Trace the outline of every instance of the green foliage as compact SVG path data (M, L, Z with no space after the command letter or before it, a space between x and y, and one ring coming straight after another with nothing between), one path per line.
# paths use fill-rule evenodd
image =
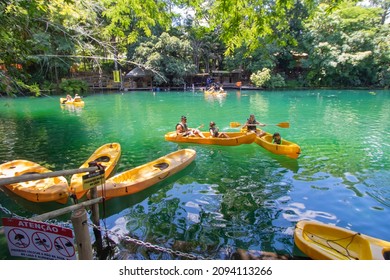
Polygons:
M285 80L279 73L273 74L272 74L270 69L266 68L263 68L260 72L260 70L250 76L250 81L257 87L262 87L270 89L278 88L287 86L286 85Z
M165 29L169 28L170 24L170 8L168 5L169 2L163 1L145 0L141 1L125 0L121 1L113 0L101 0L105 8L102 14L107 20L107 24L104 28L103 33L107 36L113 36L117 38L125 39L126 44L130 44L135 43L140 36L146 36L148 37L152 35L152 27L158 25L162 26Z
M378 53L385 53L382 51L377 52L378 44L373 43L378 39L378 34L385 35L380 31L383 27L379 25L380 21L380 10L373 8L366 8L358 7L345 3L342 7L331 14L325 12L327 6L321 6L321 8L306 26L308 31L306 34L305 42L308 48L309 58L305 63L305 68L310 69L307 76L309 84L313 86L344 86L357 87L374 85L378 85L378 70L383 69L388 62L388 58L382 56L378 58ZM381 36L382 47L389 48L389 40L385 43L386 37Z
M273 88L283 86L285 78L288 85L293 85L292 78L300 85L315 86L374 86L389 87L390 43L389 24L383 24L389 13L389 0L372 0L376 7L358 7L354 1L331 0L327 1L269 0L224 0L206 1L194 0L188 1L142 0L87 0L79 1L57 0L9 0L0 2L0 62L8 69L0 77L0 91L9 94L38 94L37 85L46 89L45 82L51 86L58 85L63 78L69 77L69 68L77 63L80 69L91 71L113 70L113 58L123 61L128 50L128 58L156 72L154 83L161 85L183 85L186 76L198 72L209 72L213 70L229 70L242 69L244 76L249 77L251 73L258 74L261 69L268 68L272 74L267 82L260 80L263 87ZM308 53L308 59L298 65L292 56L291 52L298 53L303 52ZM173 14L176 5L191 11L185 19L180 13ZM16 69L15 64L23 66ZM106 58L107 64L100 58Z
M250 81L257 87L262 87L267 82L271 79L271 70L267 68L263 68L262 70L252 74L250 77Z
M267 88L272 89L285 87L286 85L285 80L282 76L281 74L277 73L273 75L272 74L269 80L265 82L264 87Z
M150 41L143 43L137 48L133 60L140 64L155 72L154 81L156 85L184 85L186 76L195 73L195 67L191 60L192 49L189 41L174 36L170 36L168 33L164 33L158 38L153 36Z
M299 25L296 19L309 13L319 3L316 1L308 0L302 5L301 1L291 0L276 1L272 0L237 1L235 0L216 0L211 2L197 1L190 1L190 5L195 9L198 21L205 20L211 30L219 30L221 38L226 46L226 54L232 54L235 49L245 46L250 53L260 47L262 38L267 38L283 46L297 43L294 35L299 34ZM329 0L327 3L334 5L342 1L340 0Z
M59 87L61 91L67 94L76 94L86 93L88 90L88 85L85 81L74 79L65 79L60 83Z
M22 82L19 82L18 85L22 88L23 88L28 91L32 94L36 96L37 97L41 95L39 85L35 83L36 84L28 85Z

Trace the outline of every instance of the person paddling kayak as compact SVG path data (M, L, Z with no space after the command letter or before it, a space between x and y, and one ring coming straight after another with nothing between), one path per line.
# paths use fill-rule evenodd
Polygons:
M259 129L257 129L257 125L262 127L267 126L264 124L259 122L255 119L255 115L253 114L251 114L249 118L248 118L246 123L244 124L242 128L244 129L245 127L248 131L252 131L254 132L259 136L257 137L261 137L267 134L263 131Z

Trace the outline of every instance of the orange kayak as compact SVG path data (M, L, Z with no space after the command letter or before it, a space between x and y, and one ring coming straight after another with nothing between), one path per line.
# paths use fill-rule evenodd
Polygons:
M68 183L65 177L60 176L48 178L5 185L6 188L17 195L27 200L34 202L56 202L66 204L69 197ZM14 161L7 162L0 165L0 178L5 178L30 174L38 174L50 172L52 171L42 166L37 163L26 160L12 160Z
M98 196L103 196L107 199L134 194L146 189L160 182L186 168L196 157L196 151L192 149L182 149L166 155L150 162L118 174L106 180L105 184L97 187Z
M105 179L111 176L120 158L121 154L121 147L119 143L110 143L103 145L96 150L79 168L88 168L90 162L94 161L100 164L105 167L104 174ZM77 173L79 174L74 174L71 178L70 188L70 192L76 195L77 199L79 199L87 193L88 189L86 191L83 187L83 175L86 175L88 173Z

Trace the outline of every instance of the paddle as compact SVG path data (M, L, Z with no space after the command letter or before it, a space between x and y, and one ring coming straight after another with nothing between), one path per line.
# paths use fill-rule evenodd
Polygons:
M288 128L290 127L289 122L280 122L282 123L274 124L267 124L269 125L273 125L278 126L284 128ZM233 128L239 127L242 125L238 122L230 122L230 127ZM251 125L254 126L256 126L256 124Z
M199 129L204 127L204 124L201 124L201 125L195 128L195 130L199 130ZM189 128L189 130L193 129L194 128Z
M204 126L204 124L202 124L195 129L198 129L205 127Z

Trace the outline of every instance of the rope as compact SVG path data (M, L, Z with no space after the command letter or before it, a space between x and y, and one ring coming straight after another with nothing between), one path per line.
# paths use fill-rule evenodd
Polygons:
M351 255L348 248L352 243L355 237L355 236L360 235L360 233L356 233L349 236L343 238L333 239L327 239L308 231L302 228L296 227L302 230L302 232L305 232L308 237L315 243L322 245L325 245L322 243L317 241L312 237L315 237L319 239L324 240L325 244L329 246L329 248L346 257L350 259L359 259L352 256ZM345 240L351 238L350 242L348 243L346 247L344 247L340 244L336 242L338 241ZM346 254L338 250L333 246L332 246L331 242L332 242L336 244L345 250Z

